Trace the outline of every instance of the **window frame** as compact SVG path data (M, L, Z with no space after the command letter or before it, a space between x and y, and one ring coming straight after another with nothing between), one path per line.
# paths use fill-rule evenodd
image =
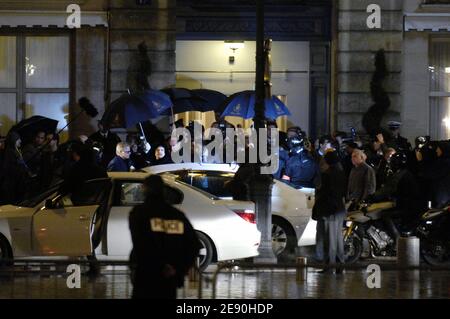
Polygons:
M26 118L25 117L26 111L26 98L27 94L68 94L69 116L70 118L70 105L72 105L75 100L74 92L73 88L75 87L75 67L74 63L75 59L75 34L73 30L65 29L51 29L33 30L22 28L0 29L0 36L8 36L16 38L16 79L15 88L0 88L0 93L4 93L15 94L16 98L16 113L15 124ZM68 37L69 43L69 52L68 61L69 65L68 84L68 88L26 88L26 72L25 68L26 64L26 37L38 37L40 36L45 37Z
M450 99L450 91L433 91L431 85L431 80L429 83L429 94L428 98L429 102L428 107L428 134L433 138L438 138L435 136L439 135L439 129L436 125L440 125L440 122L436 122L436 118L433 114L433 108L432 110L433 103L433 99L443 99L447 98ZM432 57L431 54L431 48L434 42L445 42L450 44L450 36L436 35L438 36L430 36L429 40L428 53L428 61L430 66ZM431 76L429 73L429 77Z

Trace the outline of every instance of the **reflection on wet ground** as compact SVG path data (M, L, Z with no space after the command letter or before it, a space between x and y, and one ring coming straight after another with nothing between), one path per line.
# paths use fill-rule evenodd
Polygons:
M331 274L320 274L314 269L308 268L306 281L297 281L295 269L291 268L271 270L267 269L248 270L232 269L223 269L217 277L215 298L256 298L260 299L269 298L295 299L300 298L335 298L339 299L358 298L408 298L450 298L450 271L424 270L404 271L382 270L380 281L381 287L370 289L367 284L367 279L370 274L363 270L348 270L343 274L339 275ZM68 289L66 283L68 273L44 275L38 273L16 272L12 275L0 277L0 298L96 298L100 299L121 298L130 298L132 290L129 273L126 269L102 271L102 275L93 279L83 275L81 279L81 289ZM200 289L202 298L213 298L212 271L204 274L201 287L198 282L189 282L187 279L185 289L180 289L178 294L179 298L198 298Z

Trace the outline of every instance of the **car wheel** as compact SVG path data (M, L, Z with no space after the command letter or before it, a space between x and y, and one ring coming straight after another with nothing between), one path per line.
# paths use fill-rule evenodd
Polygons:
M12 256L11 249L9 243L5 237L0 234L0 267L3 266L7 266L11 263L5 261L12 259Z
M424 260L429 264L435 266L446 266L450 265L450 243L445 243L440 241L436 241L424 240L421 244L421 253Z
M214 252L213 245L211 241L206 235L202 233L197 231L197 236L200 242L201 246L199 253L199 271L202 272L210 265L213 259Z
M297 242L296 236L294 231L287 221L279 217L273 216L272 219L272 247L275 255L282 258L287 257L294 252Z

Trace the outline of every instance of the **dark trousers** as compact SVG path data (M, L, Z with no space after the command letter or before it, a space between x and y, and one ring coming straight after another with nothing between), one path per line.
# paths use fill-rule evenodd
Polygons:
M343 233L342 229L344 220L346 215L345 211L325 217L319 218L317 222L316 235L316 258L326 263L332 264L341 263L345 263L345 257Z

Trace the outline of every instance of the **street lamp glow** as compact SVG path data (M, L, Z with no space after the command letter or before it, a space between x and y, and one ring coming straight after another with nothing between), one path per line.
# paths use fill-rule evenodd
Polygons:
M450 130L450 117L447 117L443 119L443 122L446 127L446 128Z
M445 67L445 73L450 74L450 67Z

